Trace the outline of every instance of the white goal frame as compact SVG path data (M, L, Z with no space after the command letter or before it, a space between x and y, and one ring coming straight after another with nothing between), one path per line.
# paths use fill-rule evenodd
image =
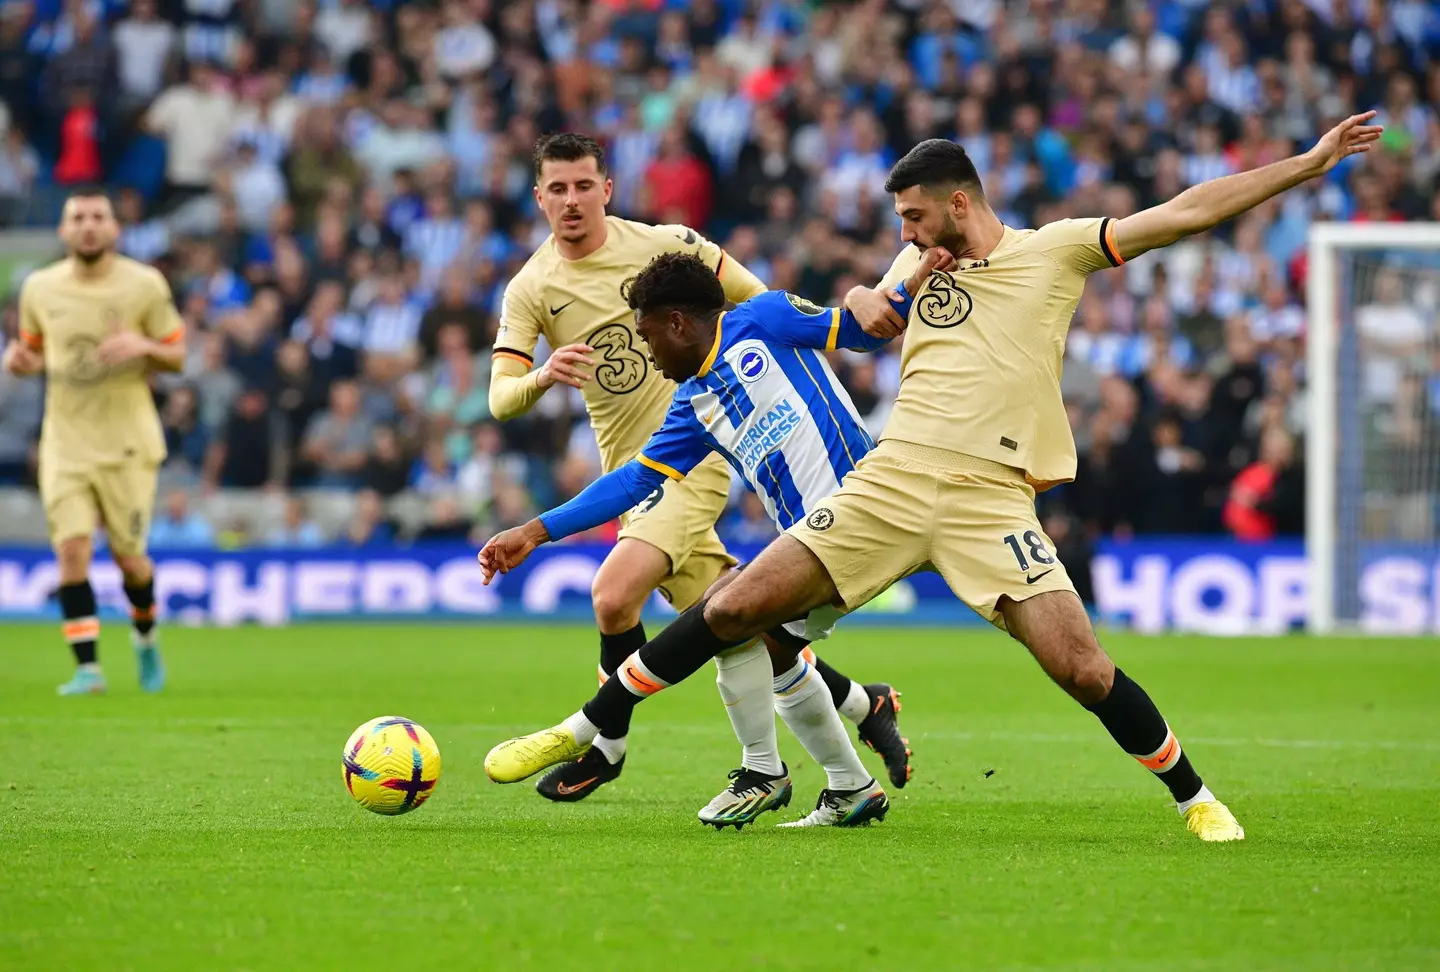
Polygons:
M1325 634L1336 632L1335 603L1338 479L1338 399L1337 360L1339 349L1340 302L1341 286L1337 254L1343 250L1440 249L1440 222L1380 223L1348 223L1324 222L1311 225L1308 236L1308 265L1306 287L1307 321L1306 361L1308 392L1306 443L1306 507L1305 546L1309 567L1307 622L1310 632Z

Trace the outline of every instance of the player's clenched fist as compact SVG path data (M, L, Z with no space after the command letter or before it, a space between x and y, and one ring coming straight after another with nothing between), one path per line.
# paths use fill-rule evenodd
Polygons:
M506 573L523 563L540 544L550 539L540 519L535 519L521 526L504 531L491 538L478 553L477 557L484 576L484 584L488 585L497 573Z
M888 339L898 336L905 330L907 323L896 310L893 302L899 302L903 299L895 289L855 287L845 297L845 307L856 319L863 331L873 337ZM949 270L955 262L949 251L941 247L933 247L925 251L920 262L904 284L912 298L931 272Z
M587 344L579 343L565 346L553 351L541 368L537 376L537 384L542 390L560 382L581 389L593 376L594 361L589 355L595 350Z
M17 341L6 346L3 355L3 360L0 364L5 372L22 377L39 373L43 367L43 357Z

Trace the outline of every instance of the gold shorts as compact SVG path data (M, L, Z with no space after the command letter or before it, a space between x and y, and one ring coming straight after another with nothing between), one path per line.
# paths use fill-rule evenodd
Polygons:
M78 537L92 537L98 524L105 526L111 551L119 555L140 555L145 553L156 495L158 466L148 463L131 463L98 466L83 470L72 469L48 471L42 461L39 484L52 544L57 548L64 541Z
M670 559L671 571L657 589L677 610L682 611L698 602L710 585L737 562L726 550L715 531L715 523L726 507L730 484L730 467L717 455L711 455L681 481L666 481L658 491L621 516L620 539L634 538L657 548Z
M787 532L815 554L830 575L848 611L856 609L902 578L923 569L937 570L957 597L982 617L1003 630L1006 624L996 608L1002 596L1019 601L1043 592L1075 589L1035 516L1034 492L1020 470L979 458L888 439L858 463L838 491Z

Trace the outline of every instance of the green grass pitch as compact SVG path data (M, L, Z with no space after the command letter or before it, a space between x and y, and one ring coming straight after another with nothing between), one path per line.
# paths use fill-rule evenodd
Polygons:
M563 718L593 691L594 634L584 627L338 626L164 632L172 684L161 697L141 696L121 625L110 624L102 649L112 690L105 698L57 699L52 691L69 669L52 626L0 627L0 970L441 969L649 970L762 969L1398 970L1440 968L1440 643L1433 641L1104 637L1119 662L1156 697L1207 782L1239 815L1249 835L1241 845L1204 846L1187 833L1159 783L1118 752L1095 720L1048 683L1019 648L993 632L848 629L831 643L829 659L862 680L889 679L905 692L902 724L915 749L915 781L897 793L887 822L861 831L776 831L773 816L739 834L702 828L694 814L719 788L738 756L708 671L640 707L625 776L580 805L551 806L524 784L504 788L486 781L480 762L495 741ZM340 748L355 725L384 713L420 720L440 742L446 770L429 804L401 819L372 816L352 803L341 784ZM824 778L781 727L781 745L797 780L792 818L810 807Z

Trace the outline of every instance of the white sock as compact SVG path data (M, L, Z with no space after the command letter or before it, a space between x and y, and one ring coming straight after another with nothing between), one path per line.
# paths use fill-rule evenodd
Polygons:
M1201 788L1195 796L1188 800L1177 804L1178 812L1183 815L1189 808L1200 803L1214 801L1216 798L1203 783Z
M826 771L828 788L835 790L853 790L867 785L873 778L861 762L837 713L827 687L811 666L802 659L788 672L773 679L773 688L776 708L787 726L807 751Z
M730 651L715 658L717 669L716 682L734 731L743 748L743 765L756 772L771 776L779 776L785 772L779 753L770 681L771 670L768 652L760 641Z
M849 693L838 708L840 714L857 724L867 718L870 713L871 700L869 695L860 684L851 680Z
M599 728L587 718L582 709L566 719L562 725L573 733L577 741L582 744L594 742L599 733Z
M614 739L601 735L593 739L593 748L599 751L611 765L617 764L624 758L626 751L627 736Z

